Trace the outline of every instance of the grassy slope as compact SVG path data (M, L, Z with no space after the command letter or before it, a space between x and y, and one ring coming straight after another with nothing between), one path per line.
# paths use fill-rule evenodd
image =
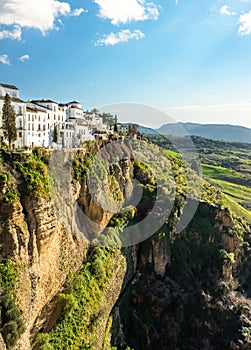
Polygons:
M232 206L236 205L236 210L239 212L245 213L245 216L251 216L251 144L239 143L229 143L221 141L215 141L193 136L192 140L197 150L201 160L201 164L202 172L206 180L221 191L225 200L228 199ZM182 149L187 153L194 150L189 150L189 142L184 138L177 141L177 137L168 138L161 136L149 136L150 141L166 149L166 152L170 154L175 154L173 144L180 144Z
M224 193L230 196L247 209L251 209L251 189L248 185L248 181L244 182L245 176L240 172L235 171L235 170L222 167L218 166L215 166L207 164L202 164L202 171L204 176L214 185L218 187ZM240 183L247 183L246 187Z

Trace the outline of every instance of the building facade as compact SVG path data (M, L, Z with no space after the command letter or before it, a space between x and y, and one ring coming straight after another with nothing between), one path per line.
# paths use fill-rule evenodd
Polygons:
M17 140L15 142L15 147L19 148L28 147L44 147L69 148L80 147L83 141L94 139L95 132L108 133L108 126L104 124L102 118L96 112L84 112L80 102L74 101L64 104L49 100L32 100L27 102L23 101L19 98L19 89L13 85L3 84L0 83L0 136L2 136L2 110L6 93L10 94L12 107L16 115Z
M25 137L24 133L25 123L26 107L26 103L19 98L19 90L16 86L12 85L4 84L0 83L0 136L3 137L2 122L2 111L4 103L5 95L8 94L10 95L12 108L16 115L17 141L16 139L15 146L20 147L22 147L25 141Z

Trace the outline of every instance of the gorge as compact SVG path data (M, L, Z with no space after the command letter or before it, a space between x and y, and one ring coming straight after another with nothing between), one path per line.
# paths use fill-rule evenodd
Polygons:
M80 210L100 228L90 240L90 231L84 236L78 228L78 222L71 226L60 220L50 187L49 175L51 152L44 149L34 149L32 154L1 152L0 179L0 250L1 267L0 292L1 324L0 348L20 350L39 349L72 349L132 349L137 350L166 349L251 349L251 305L250 301L251 257L250 253L251 245L250 225L245 209L226 200L215 187L200 177L195 170L187 169L182 159L172 152L165 152L154 146L170 164L171 178L168 171L161 174L158 185L153 170L141 161L132 158L130 144L122 141L113 142L108 155L115 159L118 152L122 153L120 159L109 164L103 178L94 168L96 183L92 194L88 185L88 170L96 154L100 153L104 145L94 141L85 144L82 150L75 151L71 165L72 180L69 185ZM157 187L163 187L167 190L166 199L173 203L164 223L149 237L132 245L119 245L124 229L142 221L153 209L158 197ZM137 203L127 203L126 210L116 213L103 209L94 199L106 192L116 201L126 201L125 185L134 183L140 188L141 198ZM189 194L191 203L197 201L197 208L191 220L180 232L177 227ZM188 189L186 177L189 172L194 189L198 182L201 187L200 196ZM117 228L118 235L104 235L105 227ZM70 165L67 158L62 166ZM156 159L155 167L159 166L160 160ZM148 147L148 141L142 141Z

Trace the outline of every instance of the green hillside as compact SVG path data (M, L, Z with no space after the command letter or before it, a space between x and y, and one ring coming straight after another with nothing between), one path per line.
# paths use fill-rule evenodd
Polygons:
M175 145L178 145L184 152L194 158L194 151L196 150L200 158L202 174L206 180L222 193L249 212L251 209L251 145L248 143L240 143L234 142L230 143L222 141L215 141L196 136L192 136L191 138L183 137L171 136L167 138L164 136L148 135L149 140L165 149L169 153L175 154ZM191 139L195 147L195 150L191 148Z

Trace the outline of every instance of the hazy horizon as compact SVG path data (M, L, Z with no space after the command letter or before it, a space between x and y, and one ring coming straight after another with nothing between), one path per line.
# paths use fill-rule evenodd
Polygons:
M26 0L6 0L0 2L0 82L14 84L20 88L20 97L25 100L31 99L48 98L61 102L77 99L88 109L95 107L128 102L148 105L163 111L176 120L204 123L227 123L250 127L251 103L250 95L251 67L251 1L218 0L198 2L194 0L188 2L175 0L90 0L64 1L48 0L41 2ZM148 126L156 127L165 123L163 118L147 121Z

